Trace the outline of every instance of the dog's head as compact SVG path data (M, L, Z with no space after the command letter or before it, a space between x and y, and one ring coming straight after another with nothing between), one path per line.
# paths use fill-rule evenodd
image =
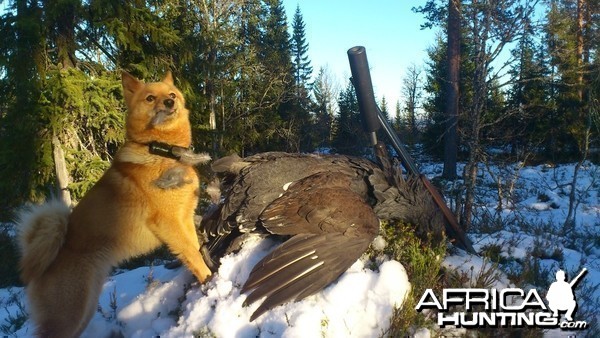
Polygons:
M128 110L126 126L128 139L135 142L146 143L153 141L158 141L186 147L191 144L191 130L189 122L189 112L185 107L185 100L182 94L174 85L173 78L171 72L167 72L161 82L144 83L123 70L122 80L124 96Z

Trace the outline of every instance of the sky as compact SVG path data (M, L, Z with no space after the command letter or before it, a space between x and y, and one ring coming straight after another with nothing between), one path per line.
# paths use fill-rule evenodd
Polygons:
M327 67L342 89L346 87L350 72L346 51L355 46L365 46L376 97L378 101L385 95L389 111L394 111L397 101L401 99L402 81L408 68L412 64L422 66L427 58L426 49L434 44L437 30L433 29L420 30L420 25L426 21L421 13L414 13L411 9L425 4L425 0L377 0L373 1L357 0L282 0L286 11L290 33L296 7L299 6L304 22L309 57L313 68L313 76L317 75L320 67Z

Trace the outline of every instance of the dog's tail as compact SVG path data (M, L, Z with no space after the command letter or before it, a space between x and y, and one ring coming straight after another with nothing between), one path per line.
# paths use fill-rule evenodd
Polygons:
M55 259L65 240L68 224L69 216L71 212L69 207L63 201L53 200L45 204L31 207L24 209L19 213L17 221L18 240L21 251L20 269L22 281L27 284L32 280L41 276Z

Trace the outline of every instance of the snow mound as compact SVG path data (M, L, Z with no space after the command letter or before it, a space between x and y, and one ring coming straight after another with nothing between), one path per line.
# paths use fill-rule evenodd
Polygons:
M334 283L319 293L296 303L287 303L264 314L253 322L249 322L249 318L261 301L244 308L245 294L240 294L240 290L254 265L278 244L274 240L249 237L239 252L223 258L218 272L206 285L199 285L185 268L168 270L161 266L141 268L110 277L105 284L99 303L99 309L82 336L87 338L107 336L112 332L121 332L126 337L191 337L195 335L211 333L218 337L301 337L323 336L332 337L378 337L387 329L394 307L400 306L410 290L410 285L405 269L399 262L391 260L383 262L377 271L369 270L360 259ZM32 328L30 323L19 331L20 336L31 334Z

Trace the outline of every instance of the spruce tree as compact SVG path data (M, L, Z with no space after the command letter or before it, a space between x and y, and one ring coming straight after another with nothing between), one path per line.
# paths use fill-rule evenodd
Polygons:
M291 108L295 113L291 116L296 122L295 132L298 136L300 147L296 150L307 151L312 151L315 145L313 140L315 129L315 116L310 114L314 109L314 102L311 101L310 92L312 84L309 83L312 75L312 69L308 55L308 46L305 35L305 26L300 9L299 4L296 9L292 24L292 36L290 41L292 60L292 65L295 89L294 97Z
M425 114L425 126L423 142L427 152L439 158L443 157L443 145L441 137L444 133L445 127L445 118L443 114L446 97L445 75L446 71L446 43L438 36L435 45L427 49L428 59L425 61L426 65L426 79L424 89L429 94L423 102L423 107Z
M510 145L512 154L517 155L529 149L536 149L540 146L547 146L551 135L556 127L552 121L553 102L550 96L550 80L546 61L547 49L544 44L536 41L536 32L533 25L526 25L522 37L515 48L511 51L516 61L511 67L509 73L513 84L508 91L506 108L503 113L504 117L500 128L495 128L492 132L496 144Z
M336 122L336 128L333 141L333 145L336 152L344 154L357 155L364 155L368 145L367 134L363 131L360 116L355 90L352 84L348 83L345 89L340 93L338 101L339 112Z
M86 22L86 39L95 40L97 46L100 45L117 64L115 66L128 71L139 78L150 79L157 79L173 67L173 55L186 53L185 47L182 43L182 38L172 22L172 11L182 7L153 5L143 1L131 1L115 2L111 0L91 0L85 8ZM194 10L189 10L190 15L197 12Z
M312 69L308 55L308 44L306 41L305 30L305 26L299 5L298 5L295 12L292 25L293 33L290 41L294 79L297 91L296 95L299 97L306 95L306 91L310 88L309 84L312 74Z
M273 105L265 121L270 126L269 131L272 136L269 142L261 145L261 149L282 149L293 150L299 146L296 133L289 123L294 110L290 106L294 86L293 84L290 39L285 11L281 0L265 0L266 9L265 20L262 26L263 34L259 49L260 62L264 67L270 88L267 94L269 100Z
M279 148L289 151L311 150L313 146L311 139L311 116L309 111L312 107L306 88L296 87L295 76L295 70L292 55L292 46L295 40L289 36L287 22L282 2L278 0L266 0L268 14L265 29L264 45L263 50L269 51L270 55L265 55L269 60L267 64L274 74L281 75L281 88L281 100L278 106L278 111L282 124L277 128L276 132L280 139Z
M331 76L326 68L320 68L319 72L315 80L313 87L313 92L315 99L315 123L313 135L316 147L331 147L333 138L335 109L334 105L336 98L336 90L332 82Z
M390 122L390 118L388 106L385 96L382 96L382 98L379 104L379 107L386 121Z
M44 61L41 57L44 49L43 40L42 13L37 3L24 0L16 0L11 8L4 13L0 21L0 70L4 75L0 80L3 90L0 91L0 161L0 174L3 179L0 182L0 221L9 221L13 208L28 200L42 198L45 187L52 181L51 161L42 162L38 161L41 151L39 141L41 124L39 120L39 108L37 102L40 95L42 77L39 73Z
M228 54L232 58L229 66L222 69L224 75L232 81L231 94L221 98L222 102L232 102L222 113L224 117L224 151L255 152L282 148L284 143L282 134L283 126L281 114L287 89L292 83L290 73L291 65L289 47L289 35L287 31L287 21L281 2L240 1L240 18L234 27L238 42L234 57Z
M396 102L394 120L392 125L394 128L398 133L402 133L404 129L404 124L402 116L402 111L400 103L400 100Z
M596 55L597 62L598 43L593 43L595 36L597 41L598 27L595 19L600 13L600 6L592 2L580 0L576 1L555 0L550 2L550 8L547 14L547 22L546 27L550 69L553 71L552 78L551 98L556 104L553 114L554 126L558 128L553 134L549 146L549 151L553 154L562 156L556 160L568 159L583 153L585 136L589 119L589 109L588 105L598 99L598 92L590 75L594 73L592 56Z

